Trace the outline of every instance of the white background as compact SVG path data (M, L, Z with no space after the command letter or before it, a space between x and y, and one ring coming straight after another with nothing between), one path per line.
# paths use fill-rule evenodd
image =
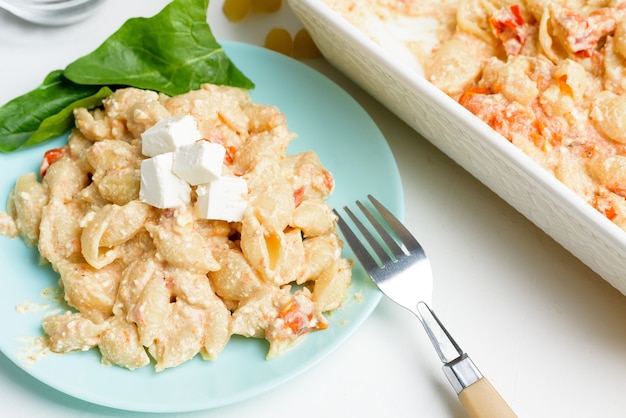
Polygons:
M402 177L406 203L406 223L425 247L431 259L435 275L434 302L438 313L455 337L520 417L626 417L626 298L543 233L337 71L322 59L307 62L349 91L377 123L393 149ZM276 389L239 404L208 411L162 415L166 417L332 417L337 415L367 417L465 417L462 409L442 373L437 358L415 317L385 299L352 338L317 366ZM0 10L0 104L37 86L49 71L61 67L94 49L129 17L155 15L167 2L163 0L108 0L96 15L83 22L64 28L45 28L26 23ZM0 354L0 415L8 417L140 417L148 415L107 409L76 400L40 384ZM285 4L278 14L250 17L236 25L226 21L221 12L222 1L214 0L209 9L209 22L218 39L239 40L260 45L270 27L284 27L293 34L301 26Z

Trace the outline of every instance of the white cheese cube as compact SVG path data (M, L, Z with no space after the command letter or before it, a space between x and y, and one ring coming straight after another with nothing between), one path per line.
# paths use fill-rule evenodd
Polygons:
M160 154L173 151L179 146L192 143L203 138L197 127L195 119L189 115L183 116L178 116L162 119L150 128L143 132L141 136L142 140L142 153L150 158Z
M191 144L180 146L175 152L173 169L174 173L185 180L192 185L197 185L210 182L219 178L221 174L225 153L224 145L212 143L205 141L198 141Z
M244 178L233 176L223 176L218 179L206 184L197 187L197 199L196 208L198 216L203 218L215 220L223 220L231 222L237 222L241 221L247 206L247 199L248 191L246 182Z
M175 175L172 171L174 152L168 152L142 161L141 166L140 199L141 201L161 209L178 207L183 206L190 202L191 187L187 182Z

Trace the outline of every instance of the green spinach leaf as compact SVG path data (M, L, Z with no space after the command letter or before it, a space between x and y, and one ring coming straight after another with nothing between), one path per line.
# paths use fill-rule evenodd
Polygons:
M48 117L42 121L38 128L28 139L23 145L25 147L32 146L57 137L72 128L74 124L73 110L78 107L93 108L100 106L102 100L110 95L112 91L109 87L105 86L100 88L97 92L87 97L74 101L54 115Z
M102 100L116 87L128 86L158 91L170 95L180 94L199 88L203 82L252 89L255 85L230 60L213 35L207 20L208 0L174 0L152 18L133 18L128 20L96 50L68 65L65 70L57 70L50 73L39 87L0 106L0 152L8 152L40 143L64 133L73 125L73 109L80 107L92 108L99 106Z
M64 78L62 70L55 70L48 75L39 87L10 101L0 108L0 152L8 152L18 149L28 142L31 135L38 130L43 121L55 115L68 106L80 100L93 95L99 91L100 87L78 85ZM51 137L57 136L65 131L64 130Z
M125 85L159 91L169 95L176 95L200 88L201 83L226 84L249 89L255 85L239 71L226 55L223 49L214 37L207 21L208 0L175 0L152 18L134 18L127 21L95 51L75 61L66 67L65 76L76 83L94 85Z

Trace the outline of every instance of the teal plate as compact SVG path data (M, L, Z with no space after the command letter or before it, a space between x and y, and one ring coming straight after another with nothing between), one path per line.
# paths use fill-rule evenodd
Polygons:
M381 295L360 268L355 268L348 301L329 317L329 329L311 333L301 344L282 356L270 361L265 360L267 345L264 341L234 337L216 361L203 361L199 356L180 366L157 373L149 366L134 371L101 365L97 350L61 355L49 353L38 358L32 356L33 341L42 335L41 317L61 308L46 291L57 284L58 277L50 268L39 265L38 251L26 247L21 240L0 237L0 262L2 267L0 301L0 350L28 374L55 389L73 397L92 403L123 410L149 412L180 412L213 408L239 402L269 390L295 377L321 360L342 344L368 317L380 301ZM375 123L353 98L326 77L300 62L262 48L241 43L223 42L226 52L241 70L256 83L256 88L251 92L254 102L278 106L286 115L290 130L298 134L287 153L314 150L327 169L333 173L337 187L328 202L336 208L372 193L402 218L404 205L400 176L390 149ZM60 138L53 142L9 154L0 154L0 197L4 211L6 199L18 176L28 171L36 171L45 150L62 144L66 139ZM344 256L353 257L346 248Z

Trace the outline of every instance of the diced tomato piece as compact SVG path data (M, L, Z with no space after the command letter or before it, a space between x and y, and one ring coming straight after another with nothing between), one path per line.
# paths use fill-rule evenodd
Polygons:
M610 220L613 221L617 216L617 212L612 202L608 199L604 197L600 196L596 196L592 203L593 207L601 213Z
M57 161L69 154L68 148L66 146L64 147L56 148L46 151L44 155L41 163L39 172L42 179L44 177L49 167Z
M323 174L324 178L323 181L325 189L328 192L332 191L334 187L334 179L332 175L329 171L325 170L324 169Z
M501 41L507 55L516 55L520 54L529 36L529 25L526 24L522 11L519 5L515 4L507 8L503 8L494 12L489 19L490 26L495 37Z
M237 151L236 147L231 146L227 146L229 147L226 147L226 151L224 160L227 166L228 165L232 165L234 161L234 156Z
M467 107L466 105L469 101L471 97L478 95L486 95L491 93L490 89L486 88L476 87L475 88L471 88L464 91L459 98L459 103L465 107Z
M303 187L299 187L301 188L296 189L293 194L294 198L295 207L299 207L299 206L302 202L304 195L305 188Z

